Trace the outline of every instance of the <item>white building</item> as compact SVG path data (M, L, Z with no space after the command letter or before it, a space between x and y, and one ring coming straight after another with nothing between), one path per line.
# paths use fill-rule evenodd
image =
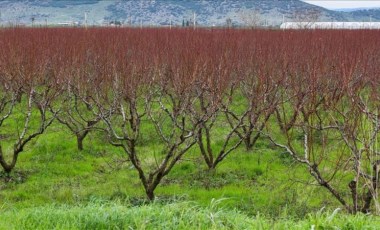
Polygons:
M380 29L380 22L285 22L280 25L281 30L282 29Z

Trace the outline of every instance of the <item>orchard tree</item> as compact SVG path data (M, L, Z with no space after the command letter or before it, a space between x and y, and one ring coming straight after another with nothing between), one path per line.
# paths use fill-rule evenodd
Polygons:
M372 203L378 208L377 192L378 188L378 173L377 146L379 129L377 101L372 99L377 97L369 92L375 92L369 84L368 75L368 57L364 56L360 49L363 44L364 37L351 37L349 42L336 41L335 47L324 47L335 44L331 41L321 46L316 50L302 51L302 61L295 58L294 65L287 74L286 83L289 87L284 92L281 97L281 102L276 110L281 138L272 134L276 133L275 128L267 129L265 134L273 144L284 150L298 163L305 166L318 185L324 188L348 211L352 213L362 212L366 213L370 212ZM312 58L314 62L309 62L307 58ZM325 42L320 37L318 42ZM354 43L358 45L346 47ZM327 59L324 52L328 52ZM327 36L323 39L331 39Z
M116 58L123 61L116 61L112 55L107 58L112 62L118 64L106 70L95 79L89 82L92 94L89 98L91 103L93 112L98 114L106 126L105 130L108 135L110 144L123 150L138 174L148 199L153 201L155 197L154 191L164 178L182 158L196 142L196 128L197 124L193 124L188 114L188 110L194 100L192 85L194 69L184 63L177 65L171 63L180 61L174 57L165 64L161 64L160 57L149 53L131 51L129 58ZM149 138L156 146L150 150L144 148L144 138ZM150 49L149 44L137 44L136 49ZM146 63L153 63L155 58L157 65L150 66ZM153 130L147 128L154 126Z
M23 74L13 75L10 71L3 74L3 78L1 87L2 91L1 112L3 115L0 124L2 128L3 136L6 143L13 143L13 148L9 150L0 147L0 163L4 171L8 176L15 167L19 156L24 150L26 145L45 132L45 131L53 122L56 114L49 113L49 107L61 90L55 86L60 83L54 77L50 76L51 72L47 69L39 69L34 73L30 73L28 69L16 69Z
M49 107L57 96L61 92L60 83L60 68L58 68L56 60L57 55L51 45L54 45L48 37L41 37L41 31L14 29L1 34L1 44L2 46L0 64L0 98L0 115L1 113L0 123L2 138L0 145L0 163L9 180L9 175L15 167L19 156L25 149L26 146L42 134L53 122L56 114L49 112ZM43 47L38 43L42 41Z

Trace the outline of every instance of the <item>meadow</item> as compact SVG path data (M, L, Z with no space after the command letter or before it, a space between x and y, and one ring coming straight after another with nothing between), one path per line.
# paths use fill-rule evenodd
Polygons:
M84 29L66 28L14 28L0 30L0 162L2 166L0 188L0 229L281 229L377 229L380 225L378 217L380 207L378 200L380 109L379 79L380 49L379 32L374 30L346 31L313 30L285 31L271 30L193 29L141 29L101 28Z

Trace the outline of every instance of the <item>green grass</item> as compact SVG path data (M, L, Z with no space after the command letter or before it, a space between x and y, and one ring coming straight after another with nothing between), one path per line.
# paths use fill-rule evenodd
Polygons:
M139 206L133 206L126 201L122 202L118 201L108 202L97 200L93 200L85 205L52 205L23 209L13 209L3 212L0 216L0 229L107 229L226 229L376 229L380 224L380 220L375 217L361 215L349 216L340 214L338 209L333 212L319 212L315 214L310 214L304 220L289 219L286 215L274 220L265 216L258 214L253 217L248 216L234 209L221 208L220 205L226 200L212 200L208 206L204 207L197 205L192 202L184 202L143 204Z
M18 208L28 208L48 204L72 204L86 202L92 197L98 197L102 199L111 200L116 197L134 197L138 199L146 198L136 172L121 150L110 146L102 140L101 134L91 133L84 143L85 151L77 152L75 138L63 127L55 123L48 131L26 147L26 151L21 154L15 171L12 175L13 180L9 183L0 182L0 205ZM295 215L302 216L311 211L318 210L325 205L323 201L325 193L323 189L296 189L304 186L296 184L289 185L289 174L302 175L303 178L308 178L306 171L301 167L295 167L285 159L281 158L281 152L270 148L264 140L258 143L261 147L250 152L246 152L243 146L226 158L215 171L209 172L197 148L193 148L163 181L156 191L158 198L165 197L186 197L186 200L197 202L202 206L207 206L212 199L228 198L227 208L236 208L250 215L260 212L270 215L278 215L285 205L292 206ZM314 202L305 206L305 198L293 199L290 197L303 196L312 197ZM154 144L147 142L144 149L154 148Z
M352 216L340 211L336 214L332 211L318 212L324 207L329 210L334 210L340 206L323 188L316 186L306 186L313 180L305 168L296 164L290 157L281 150L274 148L266 139L260 139L253 150L247 152L243 146L231 153L214 171L208 171L197 147L192 148L164 179L155 192L159 200L153 204L146 204L145 194L136 172L122 150L108 145L102 133L92 132L84 141L84 151L79 152L76 148L76 140L63 125L54 123L45 134L30 142L21 154L11 181L6 183L0 177L0 229L180 229L360 229L380 229L379 219L373 216L356 215ZM162 147L149 130L154 128L150 126L144 126L145 131L139 147L149 162L152 152L159 154ZM225 130L217 129L213 138L213 149L219 150ZM3 142L6 150L11 148L11 143ZM9 122L2 131L15 125Z

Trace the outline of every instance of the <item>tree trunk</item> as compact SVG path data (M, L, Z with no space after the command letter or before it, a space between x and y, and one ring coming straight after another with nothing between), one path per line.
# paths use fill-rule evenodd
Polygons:
M211 172L215 171L216 167L218 163L216 162L212 162L212 163L208 165L208 171Z
M361 210L362 213L366 213L365 214L370 212L370 209L372 200L376 199L377 198L375 194L377 193L378 183L379 174L379 170L378 166L380 165L380 161L376 161L373 165L373 173L371 183L371 187L367 189L369 190L364 198L364 204Z
M216 173L216 168L218 164L219 163L214 162L214 163L210 168L209 166L208 173L210 173L212 175Z
M2 148L0 145L0 164L2 167L4 171L8 176L14 168L16 164L18 156L18 152L14 152L13 155L12 161L9 165L4 158L2 150Z
M153 189L147 189L146 192L147 197L149 201L154 201L155 198L154 191Z
M260 137L260 132L263 130L265 122L257 129L259 129L257 133L255 135L253 131L254 125L251 124L250 127L250 129L248 130L244 139L245 146L247 151L248 151L252 150L257 141ZM269 115L268 118L269 120Z
M14 168L15 165L13 164L7 164L3 159L2 157L0 160L0 163L4 171L8 176Z
M251 137L252 133L250 130L249 132L244 139L245 146L247 151L253 150L252 149L253 145L251 143Z
M348 185L351 191L352 201L353 205L352 210L351 209L352 214L356 214L358 210L358 201L357 186L357 182L353 180L353 181L350 182L349 185Z
M79 151L82 151L83 149L83 141L89 132L90 131L85 130L87 131L82 132L84 133L79 133L76 135L77 139L77 147Z

